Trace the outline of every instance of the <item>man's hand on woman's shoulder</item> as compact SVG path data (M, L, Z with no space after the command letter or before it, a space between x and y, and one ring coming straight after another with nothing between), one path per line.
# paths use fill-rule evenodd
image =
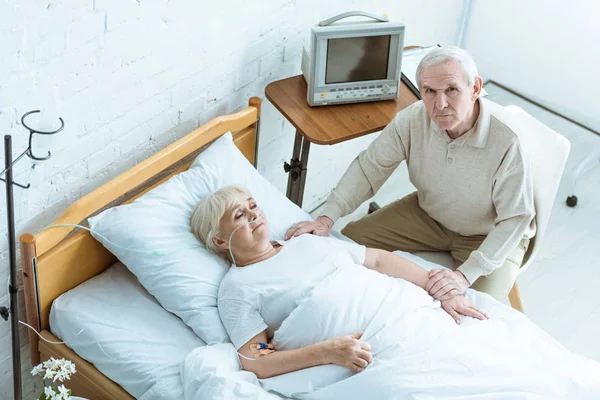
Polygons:
M327 236L334 224L332 220L328 217L324 216L320 216L314 221L306 221L300 222L292 226L285 235L284 240L288 240L294 237L307 233L313 234L319 236Z

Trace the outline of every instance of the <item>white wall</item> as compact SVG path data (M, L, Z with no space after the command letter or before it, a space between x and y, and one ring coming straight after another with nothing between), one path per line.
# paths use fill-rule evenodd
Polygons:
M474 1L465 46L473 56L484 75L519 92L596 130L600 130L600 117L597 94L600 89L600 53L597 48L600 41L600 25L597 20L600 13L600 2L587 0L564 1L560 0L505 0L501 1Z
M319 20L350 9L360 9L389 14L393 19L407 23L405 44L454 43L463 1L356 0L274 0L256 1L234 0L205 1L129 0L0 1L0 132L13 135L15 155L26 147L27 134L19 122L21 114L32 109L57 107L67 126L52 142L53 157L48 161L34 164L28 159L22 160L15 169L15 181L33 184L27 192L15 188L17 234L36 231L56 218L71 203L213 117L242 108L252 94L264 97L264 88L269 82L299 73L301 48L311 25ZM339 178L351 160L373 138L367 138L335 147L312 147L304 208L315 208ZM284 192L287 177L281 164L291 156L294 129L265 101L263 112L259 170ZM0 323L0 399L12 398L10 323ZM5 202L0 200L0 305L7 305L5 284L9 273L5 221ZM21 328L25 397L31 399L36 389L30 375L26 332ZM24 320L23 303L21 299L21 315Z

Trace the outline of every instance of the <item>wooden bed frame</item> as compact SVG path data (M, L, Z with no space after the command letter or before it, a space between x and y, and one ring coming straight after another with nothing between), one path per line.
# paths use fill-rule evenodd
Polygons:
M248 107L239 112L214 119L72 204L53 224L87 224L87 218L116 205L129 203L175 174L187 170L197 155L213 141L228 131L234 133L234 142L250 162L256 166L259 130L261 98L251 97ZM100 273L116 262L116 257L91 236L87 230L64 227L58 227L43 231L35 235L27 233L20 236L21 261L25 294L27 322L49 341L61 341L50 332L49 316L52 303L57 297ZM51 357L69 359L76 364L78 372L72 377L67 386L72 389L74 395L91 399L132 399L132 396L65 345L52 345L40 340L34 332L29 331L29 341L33 366Z

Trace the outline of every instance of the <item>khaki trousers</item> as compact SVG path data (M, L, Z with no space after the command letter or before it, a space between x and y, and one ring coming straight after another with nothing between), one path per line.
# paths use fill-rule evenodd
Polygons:
M360 244L370 247L391 251L400 250L408 252L427 251L449 251L454 261L454 268L458 267L468 258L472 251L477 250L487 236L483 235L471 236L463 236L446 228L433 219L419 206L416 192L396 201L357 221L349 223L342 231L344 235ZM501 267L495 270L489 275L478 278L470 287L476 290L487 293L499 300L507 296L515 281L529 243L529 239L523 239Z

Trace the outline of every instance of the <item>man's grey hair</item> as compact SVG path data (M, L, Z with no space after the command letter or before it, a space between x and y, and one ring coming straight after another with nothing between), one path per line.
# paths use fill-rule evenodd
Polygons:
M469 86L473 85L478 74L477 67L472 57L466 50L452 46L445 46L434 50L429 53L422 59L417 68L416 74L417 84L420 90L421 88L421 75L424 68L442 63L451 60L457 61L462 65L463 69L467 76Z

